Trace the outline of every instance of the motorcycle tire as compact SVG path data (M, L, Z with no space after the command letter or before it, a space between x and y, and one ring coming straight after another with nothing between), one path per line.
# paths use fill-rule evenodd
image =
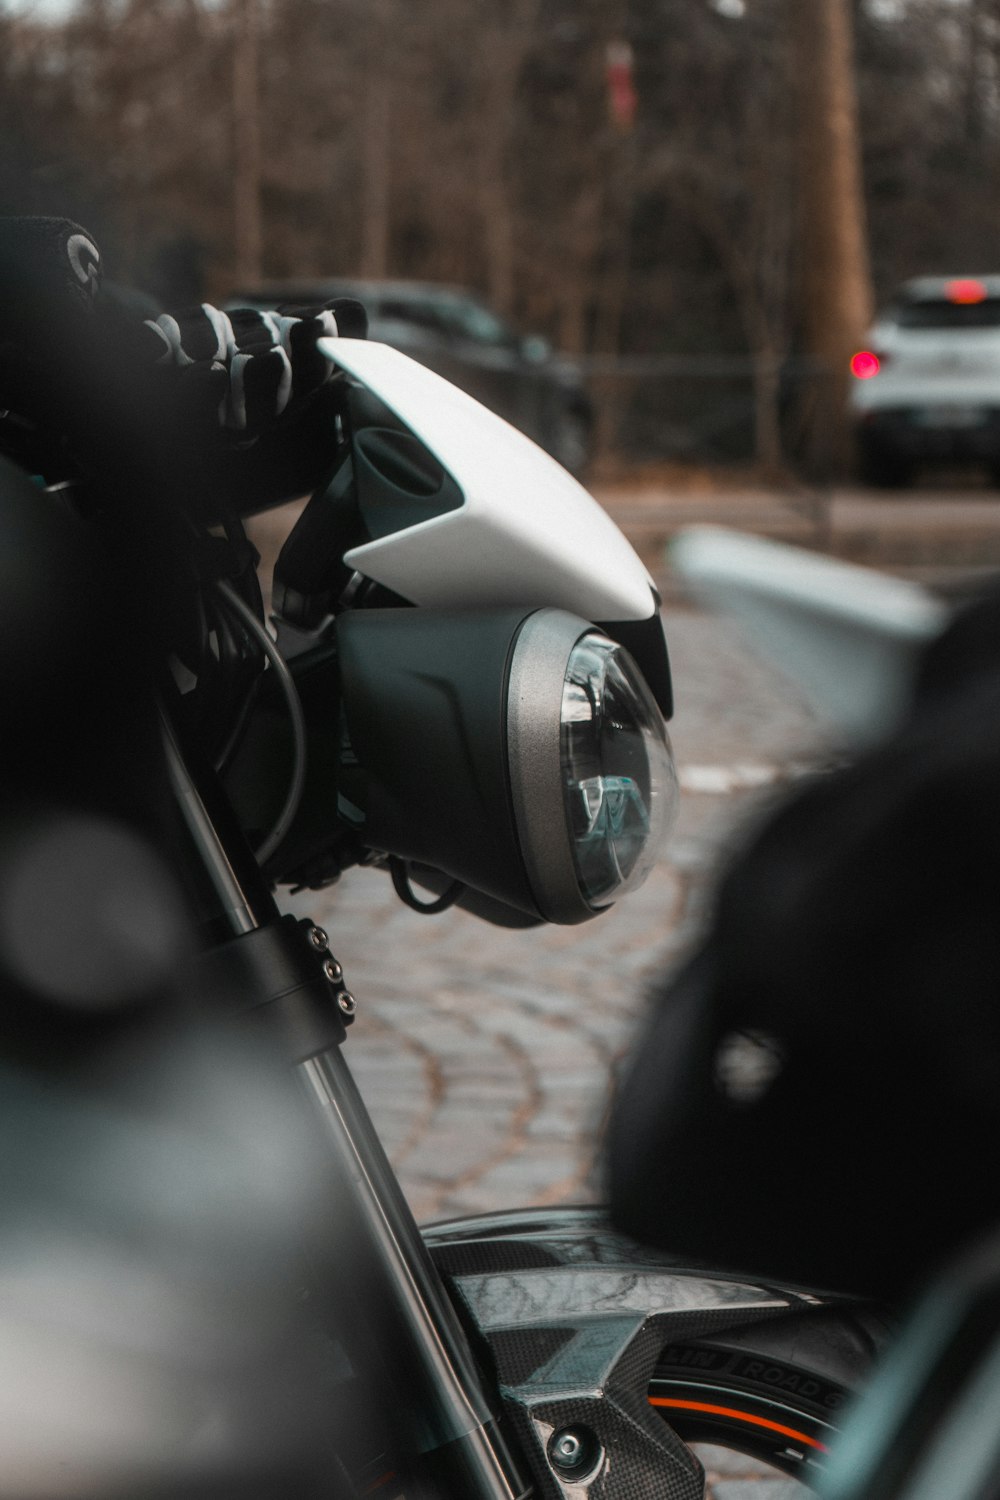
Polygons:
M661 1354L649 1388L649 1402L669 1426L698 1453L709 1476L709 1496L713 1479L764 1478L769 1470L796 1480L808 1490L817 1480L847 1404L862 1385L888 1332L884 1323L873 1314L830 1308L694 1341L670 1344Z

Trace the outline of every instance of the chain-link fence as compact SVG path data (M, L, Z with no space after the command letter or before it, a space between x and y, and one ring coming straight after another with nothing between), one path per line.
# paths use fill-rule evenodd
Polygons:
M736 355L657 355L588 360L583 363L595 411L595 451L598 457L640 462L667 460L706 464L758 463L765 467L805 468L815 477L835 466L839 433L820 431L820 412L833 410L829 389L832 372L813 361L797 357L781 361Z

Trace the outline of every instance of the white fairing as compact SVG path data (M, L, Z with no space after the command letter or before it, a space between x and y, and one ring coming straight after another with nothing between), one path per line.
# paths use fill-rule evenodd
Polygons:
M347 551L346 564L422 607L453 607L522 605L560 607L597 622L649 619L656 607L652 581L636 553L600 505L560 465L522 433L451 384L392 347L362 340L330 339L319 344L330 359L376 394L433 454L453 478L464 497L461 507Z
M671 545L670 559L700 603L736 618L750 640L795 682L836 732L856 743L876 741L892 728L906 705L920 649L945 627L948 609L918 584L787 545L715 527L693 527L681 532Z

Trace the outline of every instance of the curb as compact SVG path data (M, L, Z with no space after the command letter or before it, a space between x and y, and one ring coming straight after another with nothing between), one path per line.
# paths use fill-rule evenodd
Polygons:
M597 487L594 494L633 544L666 598L675 598L679 589L664 554L671 537L687 526L713 524L732 528L915 579L948 594L969 592L1000 572L1000 496L973 491L918 490L900 494L847 488L783 493L753 490L688 494L659 489Z

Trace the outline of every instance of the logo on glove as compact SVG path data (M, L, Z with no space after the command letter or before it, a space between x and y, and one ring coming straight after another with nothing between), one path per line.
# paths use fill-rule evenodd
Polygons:
M85 289L92 300L96 296L99 286L101 270L100 265L100 253L92 241L85 235L79 232L71 235L67 242L67 253L74 276Z

